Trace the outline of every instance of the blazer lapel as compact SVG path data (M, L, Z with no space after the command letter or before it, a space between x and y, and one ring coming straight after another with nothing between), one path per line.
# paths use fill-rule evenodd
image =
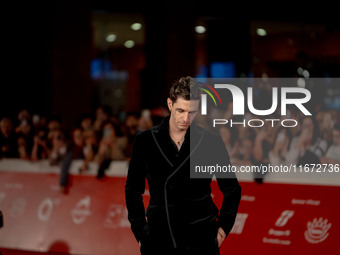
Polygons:
M171 139L169 134L168 125L170 116L167 116L159 125L152 129L152 135L155 143L157 147L163 158L164 158L171 168L173 168L176 166L175 172L185 163L196 150L200 144L204 136L204 132L200 131L196 124L192 122L185 136L185 141L182 148L180 152L184 154L179 163L172 161L171 153L173 153L171 146Z
M170 159L171 147L170 149L171 142L168 130L169 116L165 118L164 118L162 122L159 125L152 129L152 135L155 143L158 149L162 156L171 167L173 167L174 166Z

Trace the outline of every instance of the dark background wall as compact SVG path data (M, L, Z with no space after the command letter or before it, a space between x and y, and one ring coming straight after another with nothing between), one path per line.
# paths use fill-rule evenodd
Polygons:
M7 3L5 9L5 23L2 35L4 46L2 46L2 78L0 108L0 116L16 116L19 110L26 108L31 111L47 115L60 115L71 127L75 125L76 118L82 114L93 111L98 104L95 96L96 86L90 76L90 63L95 55L93 46L92 15L93 10L103 10L107 12L144 14L146 27L144 52L145 56L145 67L133 80L140 80L141 87L132 84L129 89L129 102L136 102L140 99L140 104L135 104L134 108L150 108L164 105L170 83L179 76L188 75L194 76L197 71L195 62L198 58L193 29L197 16L206 17L208 30L208 39L204 45L208 62L219 61L234 61L237 75L247 74L251 70L253 58L251 50L250 21L260 18L269 21L292 21L322 23L339 35L339 19L333 7L326 2L315 5L291 4L287 3L283 6L276 5L271 8L253 3L249 4L244 2L222 3L218 1L161 1L146 4L141 1L74 1L56 1L45 3ZM333 76L339 76L338 67L338 57L329 63ZM272 67L285 69L287 65L274 62ZM220 31L227 31L233 33L222 33ZM299 61L298 55L295 62Z

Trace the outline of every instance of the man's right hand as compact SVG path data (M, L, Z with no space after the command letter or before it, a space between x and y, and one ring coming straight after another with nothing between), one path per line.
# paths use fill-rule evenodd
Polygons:
M226 235L223 229L221 228L218 229L217 238L218 244L218 248L220 248L221 244L222 244L226 237Z

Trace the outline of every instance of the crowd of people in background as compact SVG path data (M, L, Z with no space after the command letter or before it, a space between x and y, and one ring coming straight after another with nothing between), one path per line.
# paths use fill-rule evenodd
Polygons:
M98 169L97 178L102 178L113 160L129 160L132 150L134 138L137 132L147 129L159 123L162 118L169 114L166 109L154 110L145 109L140 112L127 113L123 120L111 113L110 107L100 106L92 113L80 115L77 126L71 130L65 130L61 116L47 117L32 113L25 109L19 112L16 120L5 116L0 121L0 159L9 158L17 158L35 162L43 159L48 160L51 166L60 165L60 187L65 190L69 184L68 180L70 165L74 159L82 159L82 165L78 172L86 172L90 162L98 162ZM319 107L312 116L306 116L299 113L299 111L290 110L290 118L297 120L298 126L286 128L281 125L271 126L273 122L265 122L263 126L254 128L247 125L218 125L218 131L221 135L228 151L233 165L288 164L322 163L327 164L340 164L340 111ZM259 173L254 175L254 180L262 184L263 176ZM232 118L231 109L223 112L223 118ZM259 118L247 113L244 118ZM285 117L275 115L273 119Z
M86 172L90 162L95 162L99 165L97 178L101 178L105 176L105 171L113 160L129 160L135 134L139 131L150 128L162 118L161 114L167 114L159 110L156 114L147 109L140 112L128 112L123 120L111 113L110 107L106 106L98 106L94 113L87 113L80 116L76 126L70 130L66 128L61 116L54 116L48 117L37 114L33 114L26 109L21 110L18 114L16 119L8 117L2 117L0 121L0 159L13 158L35 162L41 160L47 160L51 166L60 166L60 185L63 190L69 186L69 171L71 164L74 159L81 159L83 163L78 172Z
M278 111L266 117L256 116L249 112L247 112L242 120L232 115L232 104L230 104L226 110L218 111L211 117L204 117L199 121L201 125L207 128L211 127L212 119L228 120L227 124L223 122L216 124L212 130L217 128L223 140L230 155L232 165L266 166L282 166L293 165L297 166L309 164L338 164L338 169L340 162L340 111L336 109L330 109L323 105L318 105L313 111L312 115L304 115L298 108L289 108L287 114L281 116ZM265 173L253 171L254 180L259 183L263 182ZM296 120L289 123L282 125L282 121L287 119ZM234 124L229 120L234 119Z

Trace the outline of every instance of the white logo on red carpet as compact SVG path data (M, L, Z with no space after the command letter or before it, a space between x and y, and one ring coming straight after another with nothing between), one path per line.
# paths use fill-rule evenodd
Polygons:
M76 224L82 224L91 213L90 210L91 199L90 196L86 196L86 197L80 200L75 207L71 212L73 222Z
M60 203L60 199L57 199L53 200L50 198L45 198L40 204L38 210L37 216L39 220L44 221L48 221L52 213L54 206L59 204Z
M15 198L17 199L13 200L10 211L10 215L13 217L17 217L23 215L25 211L27 203L27 202L25 198Z
M235 218L235 223L230 233L239 234L241 234L243 230L246 220L248 216L248 214L246 213L237 213L236 220Z
M130 227L130 224L127 218L127 211L126 207L120 204L110 204L108 209L107 216L106 215L104 226L108 228L117 228Z
M291 241L288 239L282 239L289 237L291 233L291 231L286 229L286 230L270 228L268 232L269 237L265 237L262 239L263 243L267 243L281 245L291 245ZM279 227L280 228L284 227L288 223L289 219L293 217L295 211L291 210L283 210L281 214L277 219L275 223L275 227Z
M285 231L273 229L271 229L273 228L269 229L268 233L269 235L280 236L289 236L291 232L289 231L291 230L285 230Z
M281 215L277 220L275 224L276 225L274 226L281 227L285 226L290 218L294 215L294 211L290 210L286 210L282 212Z
M324 241L328 236L329 235L328 230L331 228L332 224L328 223L328 219L323 219L321 216L319 219L315 218L307 223L307 229L304 234L307 241L311 243L316 244Z
M38 219L42 221L48 221L52 213L53 207L53 203L51 199L47 198L46 199L42 201L38 209Z

